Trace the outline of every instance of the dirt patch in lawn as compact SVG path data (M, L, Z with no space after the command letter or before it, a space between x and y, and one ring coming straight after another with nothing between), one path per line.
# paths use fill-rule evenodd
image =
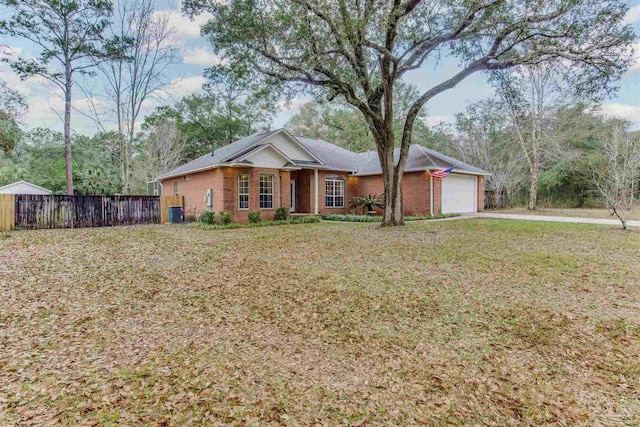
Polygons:
M612 233L609 227L494 220L466 220L382 229L375 224L313 224L237 230L201 230L180 226L157 226L101 229L20 231L0 241L0 424L38 425L57 424L132 425L140 424L287 425L596 425L634 425L640 417L640 233Z

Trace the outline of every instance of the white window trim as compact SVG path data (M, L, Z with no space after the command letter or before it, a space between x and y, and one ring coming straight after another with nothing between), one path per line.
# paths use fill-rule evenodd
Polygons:
M178 181L174 181L174 195L179 195L179 186Z
M242 174L238 174L237 181L237 196L238 194L237 203L238 210L249 210L250 206L250 179L249 174L240 173ZM241 194L240 191L240 185L241 177L246 177L247 187L247 194L246 192L247 200L247 207L245 208L240 207L240 196L246 194Z
M325 179L325 208L330 209L343 209L345 206L345 182L342 178L338 177L329 177ZM327 195L327 184L332 181L334 190L332 195ZM327 206L327 197L333 198L333 206ZM336 198L341 198L342 204L339 206L336 205ZM341 189L341 194L336 194L336 188Z
M259 185L258 189L259 193L259 210L273 210L275 205L275 180L274 175L270 174L261 174L259 177ZM262 179L268 177L269 177L271 181L271 193L262 193ZM262 202L261 200L262 196L271 196L271 207L262 207Z

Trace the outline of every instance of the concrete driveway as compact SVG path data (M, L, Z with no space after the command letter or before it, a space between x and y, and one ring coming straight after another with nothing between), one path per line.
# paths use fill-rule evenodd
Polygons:
M616 219L603 219L591 218L569 217L538 215L511 214L501 213L492 213L478 212L480 213L468 214L463 215L467 217L492 218L497 219L507 219L531 221L561 222L568 223L573 223L594 224L616 226L621 226L621 222ZM627 221L627 227L640 227L640 221L635 220L631 221Z

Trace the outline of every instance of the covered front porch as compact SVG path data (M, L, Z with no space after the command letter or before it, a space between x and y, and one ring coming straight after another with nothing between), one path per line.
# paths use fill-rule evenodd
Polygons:
M319 174L318 169L302 169L295 171L291 171L290 176L290 212L292 216L301 215L318 214L320 209L319 196Z

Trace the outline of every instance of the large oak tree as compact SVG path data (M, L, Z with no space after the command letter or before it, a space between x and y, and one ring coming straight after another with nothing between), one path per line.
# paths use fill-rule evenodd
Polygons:
M361 112L374 137L382 168L385 188L384 225L402 224L402 181L415 120L422 108L432 99L477 72L501 70L545 62L561 64L573 73L577 90L588 91L612 85L628 67L630 56L628 48L634 36L631 28L622 24L628 6L623 0L285 0L190 0L185 2L185 10L193 14L209 12L214 16L203 28L217 53L238 64L291 86L319 90L330 98L341 97ZM399 155L394 158L394 83L432 59L436 62L442 54L459 60L460 69L442 82L421 92L403 118Z

